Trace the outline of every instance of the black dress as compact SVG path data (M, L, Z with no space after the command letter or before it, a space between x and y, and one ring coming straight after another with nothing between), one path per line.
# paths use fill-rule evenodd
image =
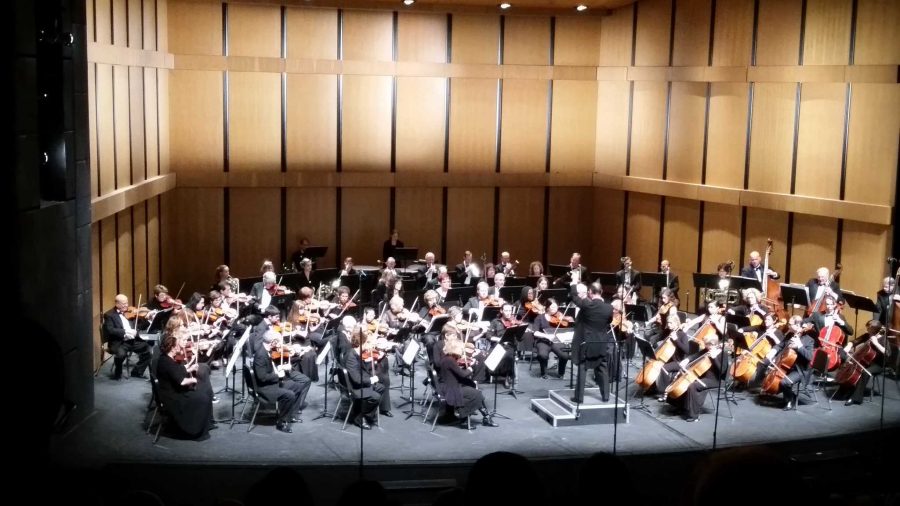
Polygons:
M212 419L212 404L213 392L210 382L210 369L205 364L201 364L196 374L198 381L195 385L183 386L182 382L189 374L183 365L177 363L168 355L161 355L157 364L158 393L167 410L180 430L191 437L203 436L207 431Z

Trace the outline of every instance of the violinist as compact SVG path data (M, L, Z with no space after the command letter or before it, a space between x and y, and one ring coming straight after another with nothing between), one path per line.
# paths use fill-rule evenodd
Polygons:
M502 273L496 273L493 277L494 285L489 288L488 295L493 298L500 300L502 300L501 293L501 289L505 286L505 282L506 276Z
M491 321L485 339L478 345L488 353L492 351L494 346L503 346L505 350L504 355L492 374L498 378L503 378L503 383L506 388L510 388L514 371L515 347L517 343L511 343L502 339L508 328L520 325L522 323L515 319L512 304L506 303L501 306L501 312L498 317ZM486 344L489 339L490 345Z
M550 288L550 279L546 276L542 276L538 278L535 287L535 298L541 301L541 292L542 292Z
M295 331L295 335L310 342L315 346L316 350L320 350L324 345L324 335L326 318L320 316L318 311L319 305L313 298L312 288L304 287L298 291L298 298L294 301L288 316L288 320Z
M213 392L210 381L210 369L204 364L198 364L196 359L187 363L183 361L185 355L184 350L187 334L183 328L171 333L167 333L160 344L160 355L156 367L156 375L160 400L167 408L167 412L179 430L187 436L199 440L207 439L209 430L217 428L213 418Z
M343 353L343 367L347 370L354 397L359 400L359 411L353 423L364 429L371 429L371 423L375 423L375 411L380 407L382 395L388 391L380 381L379 375L373 374L371 363L366 363L363 359L364 346L367 340L368 333L363 326L357 326L349 332L351 348Z
M357 312L358 306L351 298L350 288L346 286L339 286L336 291L336 295L334 299L334 305L330 308L326 314L326 316L330 321L342 317L346 314L354 314Z
M803 319L796 314L789 319L789 335L783 340L771 349L766 358L766 365L770 367L778 367L773 364L774 358L788 348L792 349L798 354L795 362L779 385L779 390L782 394L785 402L783 407L785 411L793 409L795 402L805 404L811 401L803 386L807 384L810 378L811 364L813 357L815 342L813 338L803 326ZM794 389L798 382L801 386L799 399Z
M262 313L262 318L251 328L248 340L244 350L247 355L251 355L256 352L265 333L275 328L281 321L280 311L273 306L268 306Z
M418 311L419 323L415 331L420 334L420 341L425 347L430 359L434 362L434 345L438 338L439 332L434 329L430 329L433 318L447 314L447 310L438 304L439 294L434 290L429 290L424 293L423 298L425 302Z
M131 371L131 377L142 378L150 362L151 354L148 343L141 339L133 323L127 319L125 315L128 311L128 297L122 293L115 296L115 307L103 314L102 331L104 340L107 344L109 353L114 356L114 370L112 379L117 380L121 379L123 364L128 352L137 353L139 361Z
M863 372L855 385L842 385L842 390L852 390L851 394L845 403L846 406L862 404L866 389L871 381L877 381L876 377L884 372L886 357L891 356L891 349L885 338L884 327L878 320L873 319L866 323L867 331L845 346L840 352L843 360L848 360L848 355L860 354L865 346L869 351L868 365L863 364L867 373Z
M441 304L445 302L449 291L451 289L452 281L448 273L438 274L438 287L434 290L438 296L438 303Z
M419 322L419 315L404 308L404 299L399 296L393 296L388 303L388 310L384 315L384 322L392 332L388 333L392 335L396 334L399 329L403 327L408 323L413 324Z
M484 266L483 280L493 280L497 273L497 267L492 263L485 263Z
M307 258L303 258L298 265L298 280L297 289L305 287L314 287L313 279L313 264L311 260Z
M640 272L632 268L633 263L631 257L625 256L619 260L621 260L622 269L616 273L617 283L617 290L621 295L624 301L629 304L636 304L640 290L642 286Z
M500 306L501 300L497 298L489 296L489 287L487 283L483 281L477 284L476 289L476 295L469 299L462 309L465 315L474 314L476 321L481 319L481 316L485 307L490 306Z
M537 277L544 276L544 268L543 264L539 261L532 261L529 265L529 277Z
M487 410L482 392L478 390L472 378L473 372L469 369L458 366L458 360L465 355L465 346L460 340L448 340L444 342L443 353L438 371L439 379L437 387L447 404L453 408L455 417L467 423L463 427L467 427L468 416L478 411L482 414L482 425L493 427L498 426Z
M273 293L277 293L276 276L273 271L268 271L262 274L262 280L254 284L249 294L256 302L255 307L256 311L261 313L271 304Z
M380 414L387 417L393 417L390 392L391 388L390 378L389 363L386 359L387 353L385 338L373 332L368 332L368 328L363 328L362 331L366 339L363 348L362 358L365 366L378 378L378 384L384 388L378 404Z
M821 300L826 296L830 296L839 303L843 303L843 298L839 284L832 276L828 268L824 267L820 267L816 272L816 277L809 280L806 285L810 304L811 307L816 305L816 302Z
M515 276L515 269L518 263L517 260L514 264L511 260L510 252L502 251L500 260L497 264L497 270L506 276Z
M670 260L664 259L660 263L659 275L660 274L665 276L665 285L661 287L654 287L655 294L658 298L662 288L668 288L677 299L680 286L679 285L678 276L671 268Z
M521 291L518 305L517 318L529 323L533 323L538 316L545 313L545 306L540 303L536 298L535 289L528 286L524 286Z
M765 273L763 272L764 268L761 255L758 251L752 251L749 255L747 266L741 269L740 276L756 279L758 281L765 287L766 277L776 280L780 278L779 274L772 269L768 269Z
M427 289L434 288L437 284L437 280L439 272L438 268L439 266L435 264L435 256L433 252L427 252L424 259L425 263L424 267L418 271L416 276L417 280L417 285L421 288Z
M229 266L224 264L218 266L216 269L216 279L212 286L212 289L219 289L220 283L225 282L231 287L232 292L236 293L239 292L239 279L231 276Z
M151 323L146 332L151 333L156 332L165 327L168 320L172 315L174 310L181 310L182 304L180 300L174 299L170 296L169 291L164 285L158 284L153 289L154 295L152 299L147 303L147 307L150 311L147 316Z
M557 319L557 323L563 320L564 316L560 313L556 299L550 298L546 302L546 311L536 317L532 325L538 362L540 367L540 375L542 379L548 379L547 366L551 350L558 357L557 370L557 377L563 377L567 363L570 358L569 354L556 336L560 325L553 325L550 321L551 316Z
M292 433L291 423L303 423L300 414L307 394L311 384L311 380L300 372L292 371L290 362L276 365L271 358L271 351L281 344L281 336L273 330L268 330L262 335L253 354L253 372L256 378L257 392L263 398L271 402L277 402L278 414L276 429L286 433Z
M728 353L724 351L716 334L709 334L704 339L705 351L691 355L679 362L680 369L688 368L695 360L704 356L711 361L711 367L690 384L684 394L676 399L670 397L666 398L671 404L682 409L687 422L697 422L709 390L718 388L720 383L727 374L729 364Z
M342 277L356 275L360 272L354 268L354 263L352 257L346 257L344 261L343 267L338 275Z

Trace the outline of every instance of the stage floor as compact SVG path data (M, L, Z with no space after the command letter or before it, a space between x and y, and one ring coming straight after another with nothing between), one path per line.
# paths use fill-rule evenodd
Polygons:
M795 411L782 412L780 399L769 405L756 395L738 393L738 403L731 406L734 419L730 419L723 400L718 421L712 411L701 416L699 422L687 423L672 408L649 397L644 400L648 410L636 409L635 385L628 385L629 418L620 424L553 428L529 408L531 399L547 397L548 389L567 388L569 379L540 379L536 362L530 372L527 360L518 363L519 389L525 392L516 398L501 393L497 398L497 411L512 419L497 418L500 428L481 427L479 414L471 418L478 429L468 433L463 427L439 425L433 434L420 416L405 420L399 391L391 391L394 418L381 417L381 426L365 432L350 424L342 432L340 418L332 424L329 418L312 421L323 409L324 386L312 385L302 424L294 424L292 435L276 431L271 417L261 417L252 432L247 432L248 425L219 424L206 441L185 441L163 436L155 446L145 430L149 415L146 408L151 395L149 382L138 379L114 381L109 378L110 361L95 381L95 413L52 441L52 453L57 465L98 468L109 464L145 464L292 465L303 466L359 464L362 440L364 464L446 464L471 462L492 451L512 451L534 458L562 459L586 456L598 451L615 451L621 455L685 452L712 449L715 431L717 448L828 437L880 429L884 399L884 428L900 427L900 392L894 379L887 378L885 396L875 396L873 402L847 407L837 401L829 405L820 392L818 404L804 405ZM232 393L218 393L220 400L213 409L217 419L231 419ZM213 386L217 390L225 386L223 371L213 371ZM482 386L489 407L493 406L494 385ZM337 390L328 391L329 408L333 408L339 397ZM424 395L421 368L417 373L417 396ZM393 385L399 385L399 377L392 376Z

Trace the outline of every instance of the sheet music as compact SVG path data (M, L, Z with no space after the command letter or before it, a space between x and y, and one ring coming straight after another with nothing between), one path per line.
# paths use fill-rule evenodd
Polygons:
M245 331L241 337L235 345L232 355L230 358L226 367L225 375L228 376L232 373L238 358L246 342L249 338L251 327L248 326Z
M574 337L574 330L568 331L557 332L555 336L555 341L567 345L571 345Z
M503 358L505 354L506 350L502 345L496 345L488 356L485 361L485 365L489 371L493 372L499 364Z
M413 362L420 348L419 343L413 339L409 341L409 343L401 358L406 365L412 365Z
M318 355L316 359L316 365L321 365L324 361L328 354L331 350L331 342L332 341L328 340L322 350Z
M428 326L424 333L431 332L436 325L436 323L449 319L449 314L440 314L442 315L437 315L432 318Z

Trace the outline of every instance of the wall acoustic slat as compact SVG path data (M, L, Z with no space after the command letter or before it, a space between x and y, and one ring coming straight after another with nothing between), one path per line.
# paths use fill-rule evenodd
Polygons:
M584 17L562 16L556 18L553 65L562 66L570 65L581 66L597 66L600 58L601 34L601 28L602 18L592 16Z
M900 117L897 113L900 108L900 88L895 84L859 84L853 85L846 177L846 192L845 196L846 200L892 205L897 201L894 192L898 162L898 132L900 132Z
M252 72L229 72L229 112L229 170L236 172L246 170L280 171L281 154L281 101L280 90L281 86L279 74Z
M700 202L668 197L665 201L665 220L663 234L662 257L670 261L672 268L679 276L681 303L678 309L692 312L697 309L693 307L694 297L684 297L688 291L694 292L690 282L690 273L694 271L697 264L698 250L700 207ZM657 266L647 264L641 270L649 272L658 272Z
M334 171L336 167L337 138L335 133L337 128L337 78L332 75L305 75L287 74L286 126L287 170L311 170Z
M748 83L713 83L711 87L708 132L706 185L739 188L743 188L745 157L746 159Z
M496 161L496 122L497 100L497 79L476 79L452 78L451 83L452 94L450 106L450 128L449 171L490 171L494 169Z
M850 39L852 6L852 0L807 0L806 19L804 38L804 65L844 65L848 63Z
M133 273L132 213L130 209L117 213L115 219L117 231L116 243L117 255L116 272L118 280L118 291L125 294L129 297L130 304L134 305L137 297L134 292Z
M897 65L900 60L900 31L896 30L900 23L900 2L893 0L859 0L855 52L855 65Z
M127 18L128 32L128 47L140 49L143 48L143 26L141 21L142 17L142 0L127 0L127 8L128 14Z
M836 199L840 198L842 148L843 144L846 86L842 83L805 83L803 89L800 112L800 118L797 153L796 194Z
M440 13L416 13L402 12L398 14L397 43L397 51L398 61L407 61L445 63L447 55L447 15Z
M144 92L144 68L129 67L129 106L130 140L131 179L134 184L144 181L146 168L145 153L146 149L144 135L145 131L144 104L145 99Z
M604 271L611 272L618 270L617 266L623 250L623 230L626 220L622 218L625 211L625 191L598 188L594 188L591 192L587 193L587 197L593 196L593 216L602 218L593 220L592 233L592 245L585 245L583 238L577 239L581 247L591 247L589 268L593 271ZM568 205L574 208L570 215L576 222L589 209L584 200L574 202ZM557 189L551 189L551 198L557 193ZM579 236L584 236L584 231L578 231ZM570 228L577 230L577 226Z
M741 212L740 207L732 205L707 202L704 207L703 226L703 234L701 246L701 271L707 273L715 273L718 264L732 260L735 262L735 269L739 268L741 264L741 259L737 257L740 251L741 223ZM690 287L692 282L685 280L681 282ZM692 291L696 290L691 286Z
M141 3L143 11L143 28L142 32L143 38L143 48L149 50L155 50L157 43L157 32L156 0L143 0ZM159 29L168 30L166 26Z
M448 262L455 265L462 257L464 251L468 250L472 252L477 262L481 264L479 257L486 254L489 258L493 250L494 194L494 188L449 188L447 204L447 248Z
M397 187L395 194L395 225L406 246L419 248L419 257L423 258L428 251L433 252L436 256L440 257L442 235L441 220L443 211L442 188L411 188ZM444 263L447 259L437 258L437 263Z
M100 221L101 259L101 307L105 310L111 309L114 305L114 298L119 293L118 286L118 279L117 238L115 217L110 217Z
M311 9L288 7L286 11L287 23L287 58L294 59L303 58L337 60L337 10Z
M161 278L160 268L162 251L161 253L160 248L161 243L160 236L160 198L152 198L147 201L147 245L148 285L151 289L154 285L159 283Z
M343 79L342 130L342 170L389 171L391 167L391 138L393 78L386 76L365 76L345 75Z
M666 178L670 180L695 183L701 183L706 101L706 85L702 83L689 83L673 82L671 90L671 101L670 112L667 173Z
M699 66L706 65L708 61L709 46L710 18L712 0L678 0L676 4L675 17L675 32L672 65L677 66L695 65Z
M500 165L502 172L544 172L547 146L547 105L548 100L547 83L543 81L506 79L502 81L503 93Z
M869 224L847 220L843 224L843 233L841 261L845 268L842 272L840 285L842 289L853 291L858 294L872 297L881 288L881 281L886 275L886 264L883 257L889 256L891 234L890 227L881 225ZM864 322L870 317L870 313L864 313L859 316L860 328L856 333L859 334ZM873 261L878 258L882 261Z
M551 164L550 168L552 172L592 172L595 164L597 129L597 115L598 83L587 81L575 81L555 80L553 84L553 94L551 126Z
M666 127L666 103L667 87L665 82L636 81L634 85L634 102L632 118L631 155L631 166L630 175L634 176L656 178L662 178L665 133Z
M631 5L614 10L609 16L601 17L600 44L599 66L626 66L631 64L632 52L633 18L634 9Z
M281 262L281 251L280 239L281 215L280 190L273 188L232 188L229 192L229 206L228 229L230 249L229 254L231 271L240 277L257 276L261 265L264 259L272 260L278 266Z
M145 161L147 177L152 177L159 174L158 148L159 150L158 121L159 103L158 105L157 69L144 69L143 76L144 83L143 88L144 92L143 113L144 120L145 150L146 157Z
M229 3L228 10L228 40L229 56L281 57L281 14L279 5L248 5L237 3Z
M97 70L96 82L97 110L98 163L99 177L99 196L115 189L116 183L116 159L114 130L113 66L103 64L96 64Z
M596 172L611 175L625 175L626 169L629 103L629 83L625 82L599 81L597 85L597 106L596 115L597 119L596 136Z
M173 295L184 282L181 298L187 299L193 291L208 289L214 274L215 267L224 260L224 191L216 188L178 188L161 195L160 211L162 218L162 278L151 274L152 284L161 283L171 290ZM249 269L231 264L232 276L257 276L261 261ZM251 234L244 239L249 242L267 240L259 233L266 224L261 224L245 233ZM259 224L265 217L257 210L248 213L247 208L234 213L245 219L254 218ZM204 226L193 226L189 231L184 224L186 216L193 222ZM241 239L231 234L231 243ZM232 221L232 230L236 222Z
M716 1L715 31L713 49L713 66L742 66L750 64L751 50L753 34L754 0Z
M657 264L658 259L660 232L660 216L661 200L660 196L638 193L630 193L628 199L628 212L625 225L627 229L625 254L631 257L635 268L639 270L654 270Z
M383 241L388 237L390 225L390 191L386 188L346 188L342 190L341 207L341 257L352 256L357 264L364 265L374 265L381 258Z
M505 65L545 65L549 64L550 36L550 20L546 17L529 17L507 16L505 20L504 31L503 61Z
M94 4L93 0L89 2L85 2L85 23L86 28L85 33L86 40L89 42L96 42L94 35L95 25L94 21L95 15ZM95 287L96 290L96 284Z
M128 67L115 65L113 67L114 128L116 171L116 187L121 188L131 184L131 168L130 163L131 153L129 123L129 108L130 104L128 78Z
M815 277L816 268L823 267L833 269L835 265L835 246L837 238L837 220L832 218L820 217L802 214L794 214L794 220L790 270L792 283L806 283L810 278Z
M287 251L288 256L299 247L301 238L307 237L312 245L325 246L329 248L325 256L317 260L317 267L334 267L334 249L336 245L336 190L332 188L287 188L285 197L286 201L285 228ZM360 264L365 263L362 258L358 260Z
M127 47L127 32L128 28L127 15L127 0L112 0L113 34L113 43L117 46Z
M801 11L801 0L759 0L759 14L757 40L757 65L796 65L798 61L800 39Z
M379 11L369 11L343 10L343 60L392 61L393 51L393 17L391 12Z
M168 30L165 24L159 24L160 32L169 34L169 43L171 52L177 54L214 55L222 55L222 4L217 2L171 2L168 18Z
M158 115L157 119L159 136L158 140L159 148L159 174L165 174L170 172L171 149L169 139L171 134L169 119L169 69L157 69L158 91L157 89L158 103ZM216 130L216 132L221 132L221 130Z
M540 259L542 255L543 224L544 208L544 188L501 188L499 197L498 240L497 248L498 252L507 251L511 254L511 258L520 262L516 272L525 274L531 261Z
M572 253L577 251L582 254L584 262L590 267L589 260L593 241L587 238L598 236L592 235L592 230L583 227L573 226L577 223L584 223L584 217L592 214L591 203L594 190L590 188L568 187L551 187L549 194L548 237L546 238L548 245L548 257L544 267L546 273L548 268L547 263L563 264L568 262ZM616 216L622 216L620 207ZM613 220L612 226L622 220ZM603 240L598 237L597 242ZM525 261L519 257L520 262Z
M796 85L788 83L755 83L754 106L752 125L752 137L750 149L750 164L749 189L782 193L788 193L790 189L793 152L793 139L796 97Z
M191 171L204 170L221 172L223 165L223 81L221 72L208 71L172 70L169 90L171 150L175 171Z
M168 21L169 17L168 10L168 2L165 0L157 0L156 6L157 10L158 27L164 27L168 26ZM168 52L170 51L168 36L168 30L163 29L159 29L157 35L158 42L157 46L159 51ZM219 6L217 3L213 5Z
M147 240L147 213L145 203L141 203L132 207L133 219L132 227L133 233L133 270L134 274L133 289L135 297L142 295L142 301L147 301L152 292L148 281L147 274L148 245ZM152 245L158 250L158 241Z
M95 17L95 24L96 38L95 42L102 44L112 44L112 0L92 0Z
M91 196L100 196L99 190L100 184L98 170L98 158L97 91L97 87L95 79L96 67L95 63L87 62L88 92L87 98L89 119L88 123L89 129L89 152L91 192Z
M671 0L644 0L639 3L638 9L636 42L635 49L635 66L664 66L669 64L669 48L671 25L671 10L672 4Z
M770 256L770 268L780 274L782 278L778 282L786 282L784 278L786 272L788 216L787 212L748 207L747 212L744 246L745 255L741 262L741 266L747 265L750 251L757 251L764 256L767 239L773 239L773 252Z
M412 170L442 172L445 142L447 79L435 77L397 77L396 168L398 172Z
M498 64L498 42L500 30L499 16L453 15L451 50L453 63L480 64ZM454 86L454 95L456 90Z

